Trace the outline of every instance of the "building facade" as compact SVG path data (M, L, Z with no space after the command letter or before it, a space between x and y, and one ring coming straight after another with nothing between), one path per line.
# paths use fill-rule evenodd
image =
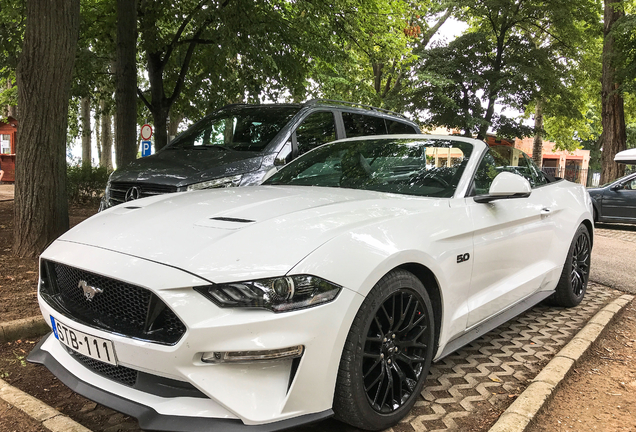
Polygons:
M17 141L17 120L12 117L8 117L6 122L0 121L0 166L4 173L2 180L4 182L15 182L15 157Z

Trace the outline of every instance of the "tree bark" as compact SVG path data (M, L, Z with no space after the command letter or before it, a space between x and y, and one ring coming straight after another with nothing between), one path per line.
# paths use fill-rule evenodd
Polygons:
M92 165L91 160L91 130L90 119L91 113L90 98L86 97L81 97L81 112L82 134L82 167L89 167Z
M535 134L533 144L533 149L532 156L535 163L540 167L542 166L542 146L543 142L542 140L543 124L542 101L537 99L535 110Z
M169 143L178 133L178 128L180 124L184 117L182 114L172 111L169 116L168 133Z
M17 150L14 219L14 253L21 257L36 257L52 241L69 228L66 182L66 141L68 106L74 62L79 32L80 0L50 0L46 2L35 0L26 0L26 27L22 52L17 70L18 97L21 114L20 129L20 145Z
M94 125L95 129L97 156L98 165L102 166L101 165L102 155L102 150L101 127L101 116L99 112L96 112Z
M614 162L615 154L626 149L626 130L623 99L616 78L616 71L612 63L612 59L614 52L614 38L610 33L614 24L623 14L622 0L604 0L604 37L601 99L603 136L602 149L602 170L600 183L604 184L612 181L624 175L625 171L625 165Z
M163 66L160 53L150 53L147 55L148 75L150 86L151 99L150 104L150 110L153 117L154 141L155 151L159 151L168 144L167 124L171 103L165 96L163 77Z
M116 120L117 124L115 145L116 149L116 167L121 168L136 158L137 154L136 136L137 132L137 95L136 42L137 37L136 0L117 0L117 16L116 79L116 109L117 113Z
M101 119L102 150L101 154L100 165L107 168L108 170L112 170L112 147L111 116L106 114L102 114ZM104 112L104 107L105 103L102 101L102 112Z

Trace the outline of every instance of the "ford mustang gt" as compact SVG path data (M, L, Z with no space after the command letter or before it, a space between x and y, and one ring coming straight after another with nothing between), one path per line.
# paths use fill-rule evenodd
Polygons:
M278 430L332 416L364 430L381 430L397 423L415 404L431 364L541 301L564 307L576 306L586 293L593 236L592 200L582 186L547 176L520 150L504 146L489 147L474 139L443 136L398 135L340 140L312 150L274 174L262 186L185 192L135 200L99 213L61 236L41 255L38 297L43 315L53 330L32 351L28 360L43 364L75 392L137 418L142 429L179 431L200 430Z

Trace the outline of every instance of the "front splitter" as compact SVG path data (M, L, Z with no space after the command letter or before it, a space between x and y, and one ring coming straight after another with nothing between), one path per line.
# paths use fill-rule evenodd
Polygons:
M26 361L43 365L64 384L75 392L93 401L137 419L141 428L145 430L183 432L273 432L311 423L332 417L334 413L332 409L317 413L309 414L276 422L259 425L246 425L236 419L220 419L166 415L160 414L153 408L127 399L99 388L79 379L62 366L51 354L40 347L52 333L49 333L41 339L28 356Z

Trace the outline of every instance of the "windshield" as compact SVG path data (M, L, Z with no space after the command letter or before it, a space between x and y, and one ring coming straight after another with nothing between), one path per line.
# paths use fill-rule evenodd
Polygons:
M226 150L245 151L262 151L299 110L299 107L273 107L255 106L253 107L241 107L222 110L198 122L179 136L169 145L166 149L205 149L214 148Z
M264 183L271 185L298 185L361 189L420 196L437 197L452 197L474 147L466 142L441 139L375 139L338 142L322 146L304 155L283 168Z

